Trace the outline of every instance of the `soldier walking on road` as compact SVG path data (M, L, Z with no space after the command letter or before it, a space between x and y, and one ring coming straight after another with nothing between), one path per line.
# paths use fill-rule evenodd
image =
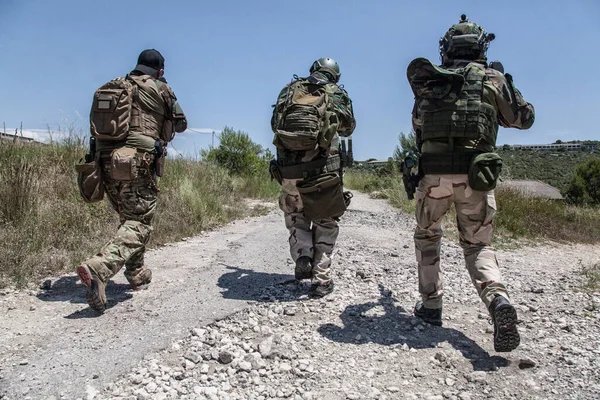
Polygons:
M441 67L423 58L414 59L408 67L407 76L415 96L412 120L421 154L419 162L420 181L416 195L416 216L417 226L414 237L418 266L419 288L422 298L415 306L414 314L429 324L441 326L443 286L440 264L440 254L443 218L451 206L455 205L460 242L468 270L475 288L491 314L494 326L494 349L500 352L512 351L519 345L520 339L517 327L517 313L512 305L491 244L496 203L493 190L501 170L502 159L494 152L499 125L520 129L529 129L534 121L534 107L523 99L509 74L505 75L500 63L487 64L486 53L489 43L496 37L462 15L459 23L452 26L440 40Z
M349 201L349 196L343 194L342 173L339 151L339 136L347 137L353 133L356 124L353 113L352 103L346 91L337 84L341 76L338 64L332 58L321 58L312 64L309 78L296 78L281 91L274 107L271 125L275 134L274 143L277 149L277 160L271 163L270 172L283 185L278 203L283 212L286 226L290 233L289 240L291 256L295 263L295 276L297 280L312 279L313 284L309 293L310 297L322 297L334 291L330 272L332 252L339 233L338 220L345 210Z
M100 169L101 185L101 194L91 201L100 201L105 191L111 204L120 216L120 225L116 234L97 254L77 267L77 273L87 289L87 301L90 307L98 312L104 312L107 302L105 290L107 281L125 266L125 275L134 290L145 288L151 283L152 272L144 264L145 248L152 230L151 224L156 210L158 177L162 176L167 143L172 140L176 132L183 132L187 127L187 120L173 92L164 78L164 58L157 50L147 49L140 54L136 68L124 78L117 78L100 87L95 93L90 117L91 131L91 143L95 143L95 150L91 145L90 155Z

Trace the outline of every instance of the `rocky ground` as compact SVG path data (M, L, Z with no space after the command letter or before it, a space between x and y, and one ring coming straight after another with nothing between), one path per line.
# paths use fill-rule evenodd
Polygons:
M270 257L253 249L242 239L228 246L229 253L217 252L222 261L244 256L244 262L235 277L237 286L223 284L217 303L200 303L196 307L207 307L233 297L244 302L244 306L216 316L211 322L191 316L174 329L162 346L133 353L118 374L105 377L100 387L95 376L79 371L87 378L77 391L67 391L70 382L45 370L48 385L57 385L56 392L33 389L20 394L14 391L23 375L18 375L20 352L12 351L11 363L1 363L0 398L175 399L430 399L600 399L600 295L582 293L579 266L600 260L600 247L548 243L516 250L498 251L498 257L520 319L521 347L510 353L494 353L488 313L476 294L464 266L461 249L455 243L445 242L442 249L446 288L443 328L425 325L411 315L412 306L418 298L416 269L411 234L414 223L411 217L396 212L383 201L357 194L343 219L339 241L335 253L335 293L321 300L307 299L309 284L293 282L291 259L280 263L280 279L253 279L252 270ZM251 220L265 236L283 222L271 215ZM128 319L126 308L113 307L99 319ZM117 355L127 351L117 346L100 346L94 351ZM159 310L151 318L162 320L166 312L177 313L177 309ZM149 290L146 296L159 302L160 291ZM256 289L240 297L240 286ZM150 322L136 327L138 337ZM58 349L37 347L37 351L47 353ZM217 234L202 243L224 238ZM168 325L161 328L169 334Z

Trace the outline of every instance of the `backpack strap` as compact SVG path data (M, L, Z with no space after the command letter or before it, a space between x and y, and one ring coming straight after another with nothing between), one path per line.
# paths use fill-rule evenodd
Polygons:
M135 79L128 73L125 77L126 80L132 83L133 87L133 91L132 96L133 97L130 123L130 127L141 127L142 125L141 110L139 104L139 96L138 92L139 90L139 86Z

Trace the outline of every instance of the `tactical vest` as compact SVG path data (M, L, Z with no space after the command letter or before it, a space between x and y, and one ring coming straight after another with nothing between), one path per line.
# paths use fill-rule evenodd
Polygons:
M139 87L134 96L134 105L132 109L132 120L130 126L130 133L138 133L146 135L156 139L161 138L161 134L165 123L165 101L156 81L148 76L130 76Z
M422 122L421 141L453 138L471 140L483 140L492 145L496 143L498 128L497 112L493 106L483 101L484 82L486 78L484 67L474 63L451 71L464 76L465 80L462 90L456 101L448 106L432 110L421 110Z
M153 78L147 75L139 76L130 75L125 78L118 78L110 81L96 90L90 114L90 122L91 134L99 141L113 142L125 140L130 134L135 133L146 135L156 140L167 136L165 131L169 124L165 124L166 115L169 106L165 104L168 97Z

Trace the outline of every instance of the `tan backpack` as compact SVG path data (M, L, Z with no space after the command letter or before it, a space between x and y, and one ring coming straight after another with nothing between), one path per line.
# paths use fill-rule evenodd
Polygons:
M93 102L90 114L90 125L91 135L100 141L119 141L125 139L129 132L129 128L132 116L132 111L134 104L133 98L137 89L136 84L128 77L123 78L121 77L112 80L97 89L94 95Z

